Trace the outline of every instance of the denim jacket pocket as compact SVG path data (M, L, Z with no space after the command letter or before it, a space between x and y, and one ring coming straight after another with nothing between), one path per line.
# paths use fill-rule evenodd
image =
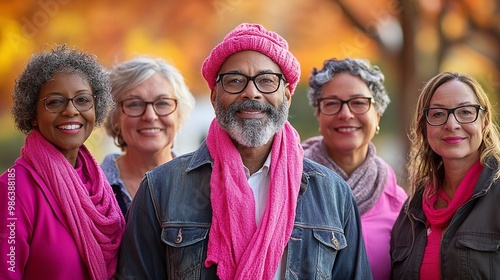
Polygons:
M330 279L334 263L335 263L338 251L339 251L347 247L347 241L343 233L336 231L321 229L313 229L313 235L316 240L320 243L317 260L318 260L317 267L318 276L322 279Z
M166 247L167 269L169 278L180 279L193 279L199 276L203 265L203 257L206 251L206 247L209 228L207 227L198 227L189 225L181 227L177 226L167 227L162 230L161 239L167 245Z
M342 232L329 229L314 227L307 227L295 226L288 244L287 270L286 279L331 279L338 251L348 246L346 239Z
M317 240L324 245L338 251L346 247L347 247L347 242L345 237L342 233L334 231L328 230L313 229L313 233L316 240Z

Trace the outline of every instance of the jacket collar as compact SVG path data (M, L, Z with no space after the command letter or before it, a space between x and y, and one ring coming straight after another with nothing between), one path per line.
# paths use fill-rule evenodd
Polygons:
M213 160L210 154L207 146L205 140L204 140L196 151L193 152L193 155L187 167L186 172L189 172L202 166L206 164L213 165ZM311 160L304 158L303 172L299 194L303 194L307 189L308 181L310 177L320 176L322 177L327 176L323 170L319 169L317 165L313 164Z
M498 169L498 164L492 159L487 159L487 165L483 165L483 169L477 182L471 200L481 196L485 195L489 190L493 184L492 179L496 170ZM421 189L414 197L411 203L408 207L408 213L416 219L426 220L425 215L422 208L423 189Z

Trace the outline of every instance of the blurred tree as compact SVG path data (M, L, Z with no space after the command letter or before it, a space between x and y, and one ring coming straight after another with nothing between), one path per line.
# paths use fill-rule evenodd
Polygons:
M396 113L399 119L397 133L399 141L403 147L402 152L406 155L408 148L407 134L412 115L414 105L423 84L427 79L442 71L459 71L475 76L489 90L491 98L497 99L500 83L500 26L499 21L500 1L474 1L462 0L434 1L430 0L412 1L402 0L376 1L368 8L370 4L354 5L356 1L334 0L353 25L377 45L381 55L380 60L387 64L385 71L393 81L395 94L391 95L396 102ZM405 170L400 169L400 181L404 186Z

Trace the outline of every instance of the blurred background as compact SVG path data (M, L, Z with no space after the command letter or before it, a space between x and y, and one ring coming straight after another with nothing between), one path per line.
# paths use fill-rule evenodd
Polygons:
M406 186L404 169L408 147L407 132L416 98L425 81L441 71L459 71L474 76L486 89L496 106L499 98L500 80L500 0L277 0L269 1L217 0L155 1L141 0L119 1L26 0L22 1L0 0L0 173L4 172L19 155L25 136L16 130L10 116L14 82L32 53L51 48L56 44L66 44L96 54L103 65L111 68L115 63L143 54L163 57L180 69L197 100L197 107L179 134L173 147L176 152L183 153L195 150L205 135L213 114L207 87L200 73L201 64L211 50L231 30L242 22L259 23L283 36L288 42L291 50L301 63L302 73L300 83L292 100L290 120L304 139L319 134L317 122L307 101L307 81L312 67L321 67L326 58L364 58L379 66L386 76L386 86L392 101L381 121L381 133L374 138L379 154L391 164L397 173L400 185ZM118 150L99 127L86 143L100 163L106 153Z

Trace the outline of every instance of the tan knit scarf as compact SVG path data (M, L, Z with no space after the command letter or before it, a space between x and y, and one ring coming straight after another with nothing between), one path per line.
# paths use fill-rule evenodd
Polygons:
M304 156L317 162L333 170L345 180L351 188L361 215L369 211L377 202L384 190L387 181L388 173L386 163L376 155L376 149L373 143L369 143L367 155L365 160L349 177L328 155L323 136L317 136L308 139L301 144L304 149Z

